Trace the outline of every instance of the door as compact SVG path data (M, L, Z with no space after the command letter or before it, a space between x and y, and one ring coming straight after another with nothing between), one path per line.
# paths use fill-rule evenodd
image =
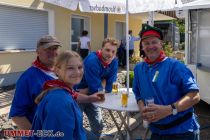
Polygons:
M202 101L203 100L209 104L210 104L210 85L209 87L210 79L210 45L209 47L210 41L210 15L210 9L206 9L202 10L195 10L191 11L191 26L192 36L189 49L189 59L190 64L194 64L196 67L196 79L198 83L200 89L199 90Z

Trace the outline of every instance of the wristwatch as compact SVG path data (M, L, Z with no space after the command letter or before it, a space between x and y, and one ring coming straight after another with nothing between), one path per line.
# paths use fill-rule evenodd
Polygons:
M171 104L172 110L172 114L175 115L178 113L176 108L174 104Z

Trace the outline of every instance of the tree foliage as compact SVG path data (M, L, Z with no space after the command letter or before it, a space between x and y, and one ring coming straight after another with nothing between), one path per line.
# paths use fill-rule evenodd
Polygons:
M178 19L174 20L174 21L179 29L180 34L181 33L185 33L185 24L184 20L180 19Z
M173 56L173 49L170 43L168 42L167 42L163 44L163 49L166 55L166 56L171 57Z

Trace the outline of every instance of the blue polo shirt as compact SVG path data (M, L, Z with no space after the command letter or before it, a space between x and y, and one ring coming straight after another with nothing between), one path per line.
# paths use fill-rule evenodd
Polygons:
M79 107L77 103L73 98L66 90L62 89L55 89L53 90L49 90L47 94L41 101L38 105L37 109L32 126L32 131L33 129L35 133L39 131L36 130L44 130L48 131L50 130L54 133L52 134L60 133L61 135L56 137L48 136L44 137L40 137L36 136L30 138L30 140L36 139L37 140L45 139L46 140L58 139L61 140L86 140L86 135L83 127L83 123L82 114Z
M108 67L104 67L99 59L96 54L96 52L93 52L87 56L84 61L84 75L82 80L80 83L76 88L81 89L85 88L89 88L90 95L91 94L92 94L99 91L97 90L100 88L102 88L102 80L105 79L106 79L106 86L105 88L106 92L111 92L112 88L112 85L113 81L116 81L118 68L118 62L117 58L114 58L110 64L109 63Z
M41 90L42 90L42 86L45 81L54 79L54 78L48 75L39 69L33 66L32 66L29 68L21 75L16 84L16 88L9 115L9 117L22 116L26 116L27 119L32 123L32 122L36 109L37 106L34 101L38 94L40 94Z
M189 92L194 91L198 91L199 89L196 83L193 75L191 71L183 64L178 61L171 58L167 58L167 59L161 62L151 65L144 62L137 64L134 70L134 74L133 91L136 97L137 101L145 99L149 97L154 97L154 104L165 105L169 105L177 101L184 96ZM191 118L175 127L168 129L164 130L160 130L152 126L149 127L153 133L162 134L174 134L179 133L192 132L199 129L199 125L195 117L195 113ZM193 108L190 108L182 112L180 112L176 115L171 115L156 122L153 124L166 124L171 122L176 119L181 117L189 112L194 112ZM155 74L158 70L159 73L155 80L153 81Z

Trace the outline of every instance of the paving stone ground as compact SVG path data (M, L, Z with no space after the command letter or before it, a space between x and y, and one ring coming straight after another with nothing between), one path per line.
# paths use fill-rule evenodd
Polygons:
M12 124L12 121L8 119L8 114L10 106L13 96L13 90L9 89L3 89L5 90L0 89L0 132L5 129L7 130L10 129L17 129L17 128L13 122ZM210 105L205 103L206 102L201 101L198 105L195 106L195 111L198 116L198 120L201 126L200 140L210 140ZM117 131L115 126L112 121L111 118L106 110L103 110L103 118L105 126L103 132L104 136L104 140L112 140L114 133ZM145 129L141 126L143 125L140 125L134 129L132 135L133 133L131 140L141 140L142 137L145 131ZM89 126L89 124L86 117L84 119L84 127L88 129L90 129ZM0 140L9 139L18 139L16 138L10 138L4 137L2 133L0 133ZM118 118L117 113L114 113L114 115L117 119L117 122L120 123L120 119ZM141 123L141 121L137 121L137 124ZM136 125L136 123L133 124Z

